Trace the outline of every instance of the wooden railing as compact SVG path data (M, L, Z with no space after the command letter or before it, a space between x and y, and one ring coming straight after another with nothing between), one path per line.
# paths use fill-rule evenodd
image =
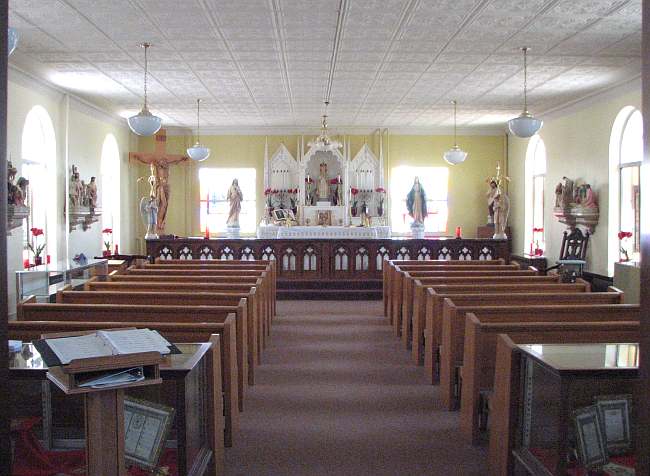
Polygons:
M156 258L169 259L277 260L279 278L294 280L337 279L381 279L384 259L432 260L503 259L509 261L509 245L507 240L479 239L412 239L324 240L230 239L199 239L177 238L147 240L147 254Z

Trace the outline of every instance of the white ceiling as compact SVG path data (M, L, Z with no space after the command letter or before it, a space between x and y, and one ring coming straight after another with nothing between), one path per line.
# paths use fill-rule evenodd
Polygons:
M224 128L317 126L324 96L331 95L330 125L336 127L445 127L453 123L450 99L459 100L458 125L469 127L500 125L521 111L523 76L522 56L519 47L529 45L529 109L537 115L639 77L641 66L641 0L135 0L11 0L9 23L20 32L20 43L10 62L123 116L136 113L141 104L144 59L139 43L147 40L155 45L149 50L151 110L162 116L167 126L192 127L195 123L195 99L202 97L202 126Z

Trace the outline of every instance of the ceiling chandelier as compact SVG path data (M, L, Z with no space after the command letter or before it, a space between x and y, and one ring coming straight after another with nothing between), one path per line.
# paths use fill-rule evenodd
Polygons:
M144 48L145 54L144 83L144 102L143 107L137 115L132 116L127 119L128 124L131 130L136 134L142 136L150 136L156 133L161 128L162 122L161 118L153 115L148 109L147 96L147 81L148 67L147 52L151 44L147 43L142 43L140 46Z
M454 107L454 146L450 149L444 153L443 157L445 161L451 165L456 165L461 163L465 161L467 157L467 152L463 151L457 144L457 101L452 99L452 103Z
M532 116L532 115L527 108L527 53L530 49L527 47L522 47L521 49L524 55L524 109L521 115L508 121L508 127L511 133L518 137L525 138L531 137L541 129L543 124L543 121Z
M328 132L327 117L327 108L329 104L329 101L325 101L325 113L322 117L321 133L315 140L308 143L309 147L318 151L331 151L339 149L342 145L340 142L330 139L327 133Z
M17 45L19 37L17 30L11 27L8 27L7 41L8 49L8 56L10 56L14 51Z
M201 99L197 99L197 139L195 144L191 147L187 149L187 153L190 158L191 159L198 162L202 161L208 158L210 154L210 149L200 144L200 105Z

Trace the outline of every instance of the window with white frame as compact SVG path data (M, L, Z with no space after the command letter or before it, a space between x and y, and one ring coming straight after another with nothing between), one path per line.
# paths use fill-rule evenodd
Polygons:
M391 225L393 232L398 234L410 232L410 225L412 221L407 211L406 200L407 195L413 186L414 178L418 177L421 185L425 192L427 208L427 216L424 222L426 233L446 233L448 217L448 183L449 171L447 167L425 167L399 166L392 169L390 182L391 204Z
M234 179L237 179L243 196L239 218L240 229L241 233L255 233L257 224L256 213L256 168L209 168L201 167L199 171L200 195L200 232L204 233L207 225L210 232L225 232L227 228L226 224L230 208L227 198L227 193Z
M30 207L30 214L26 221L24 229L24 242L23 261L31 258L27 247L27 243L35 244L30 228L42 228L44 232L44 241L46 245L42 255L44 263L47 255L55 262L57 250L57 210L56 141L53 124L47 111L41 106L34 106L26 116L22 134L21 156L22 160L22 175L29 180L28 195L27 199ZM43 244L43 238L39 238L39 244Z
M525 163L525 231L524 252L529 253L539 249L545 251L544 195L546 172L546 148L544 142L540 136L536 135L530 139L527 149Z
M643 120L641 112L632 106L626 106L619 113L614 123L610 139L609 206L609 235L608 244L609 272L613 275L613 262L627 258L634 261L640 260L640 168L643 157ZM620 240L619 233L632 235Z
M108 134L105 139L102 148L100 168L101 177L100 182L100 186L101 200L99 205L102 209L102 229L112 229L110 237L105 234L102 238L102 243L107 242L112 243L111 251L114 251L114 246L120 244L120 155L117 141L113 134Z

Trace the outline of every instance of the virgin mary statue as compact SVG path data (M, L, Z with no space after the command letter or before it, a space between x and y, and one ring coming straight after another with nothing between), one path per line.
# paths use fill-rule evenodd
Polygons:
M425 192L420 183L418 177L415 177L413 186L407 196L406 202L409 215L414 219L414 223L422 224L427 215L426 196Z

